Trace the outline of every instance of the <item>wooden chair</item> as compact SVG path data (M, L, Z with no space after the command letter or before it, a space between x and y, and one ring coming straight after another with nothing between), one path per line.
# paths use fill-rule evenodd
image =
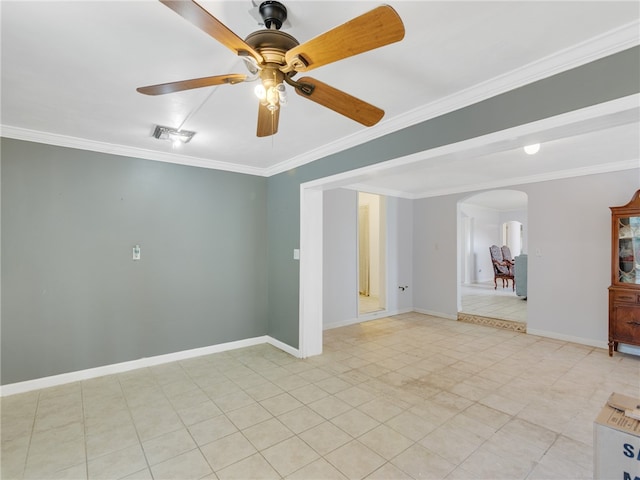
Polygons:
M511 254L510 249L508 246L505 245L500 248L503 258L503 260L513 267L515 266L515 261Z
M506 261L503 256L502 249L496 245L492 245L489 249L494 271L494 289L497 289L497 279L501 279L503 288L505 287L505 281L507 288L510 279L512 282L512 288L515 292L515 279L514 274L513 261ZM510 250L509 252L509 258L510 256ZM508 249L508 247L504 247Z

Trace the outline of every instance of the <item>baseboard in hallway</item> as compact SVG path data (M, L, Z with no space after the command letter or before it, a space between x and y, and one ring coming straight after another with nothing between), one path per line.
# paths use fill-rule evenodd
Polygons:
M526 333L526 323L508 320L494 318L460 312L458 314L458 321L497 328L504 329L517 332Z

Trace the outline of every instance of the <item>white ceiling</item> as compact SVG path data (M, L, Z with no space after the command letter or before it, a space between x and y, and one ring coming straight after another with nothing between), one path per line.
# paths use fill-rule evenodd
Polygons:
M640 110L636 107L616 113L554 126L546 129L540 128L535 131L536 142L542 142L539 152L531 156L525 152L522 146L532 142L523 142L523 137L503 135L501 140L483 142L468 148L463 148L423 158L419 155L414 160L401 165L396 162L390 162L390 168L371 169L354 181L360 190L411 198L420 198L430 196L487 189L586 174L640 167L640 131L638 125Z
M494 210L501 210L505 211L514 210L523 210L527 208L528 204L528 197L526 193L514 190L491 190L489 191L482 192L468 198L464 203L466 203Z
M1 1L2 31L2 132L4 136L146 158L261 175L273 174L549 75L639 44L640 3L633 1L466 1L389 1L403 19L407 33L403 41L314 70L310 75L386 110L386 115L378 125L369 129L294 94L280 116L280 130L274 137L255 137L257 106L252 84L225 85L154 97L136 93L139 86L227 73L247 73L244 65L233 53L157 1ZM399 192L406 196L423 196L446 191L461 191L520 178L542 178L557 170L599 168L606 162L638 160L638 108L593 128L593 124L561 133L548 131L539 136L549 140L538 155L529 158L519 150L521 139L431 159L358 179L372 190ZM378 6L378 2L282 0L289 10L289 33L302 42ZM204 1L200 4L242 38L260 27L250 13L251 1ZM178 150L150 135L157 124L197 131L195 138Z

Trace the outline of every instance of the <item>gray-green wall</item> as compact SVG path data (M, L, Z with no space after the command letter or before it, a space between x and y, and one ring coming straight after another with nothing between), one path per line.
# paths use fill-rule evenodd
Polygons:
M640 50L636 47L380 138L267 179L260 177L148 161L5 139L1 142L2 230L2 265L1 384L5 384L268 334L292 347L298 347L299 262L293 259L293 250L300 247L300 183L377 163L630 95L640 92ZM137 243L142 246L142 260L133 262L130 249Z
M266 178L89 152L2 138L1 148L2 202L2 282L1 381L5 384L259 336L268 334L267 309ZM132 261L132 246L141 245L141 261Z
M539 120L638 93L640 89L640 48L636 47L536 82L374 140L269 178L268 183L269 245L269 329L272 336L297 348L299 342L298 327L299 279L298 262L292 259L292 251L299 246L300 228L300 184L312 180L397 158Z

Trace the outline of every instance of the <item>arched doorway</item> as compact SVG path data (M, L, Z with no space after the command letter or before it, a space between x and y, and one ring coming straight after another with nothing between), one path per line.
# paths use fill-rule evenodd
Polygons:
M502 320L507 327L525 331L527 318L526 293L514 291L512 284L504 287L499 280L496 287L494 283L493 266L489 252L490 245L508 246L513 257L524 255L518 261L521 266L519 272L526 275L527 234L527 216L528 198L525 192L514 190L492 190L469 196L458 203L458 243L459 247L458 264L458 318L465 321L501 326Z

